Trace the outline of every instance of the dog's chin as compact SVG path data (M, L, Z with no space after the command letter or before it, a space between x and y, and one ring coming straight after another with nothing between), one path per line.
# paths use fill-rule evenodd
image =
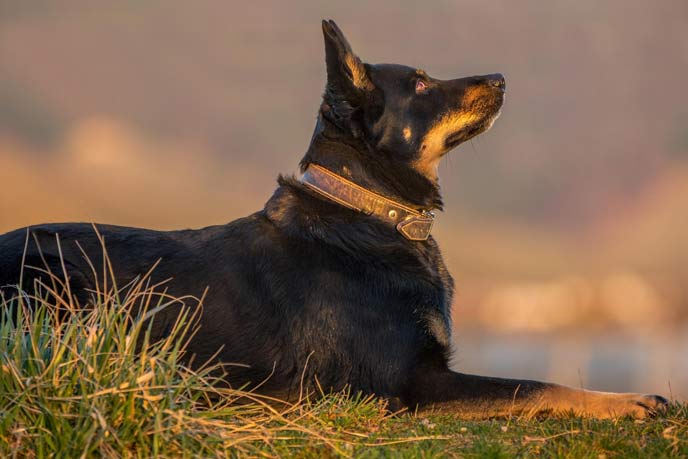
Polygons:
M501 114L501 107L497 112L474 123L472 123L449 135L445 140L445 144L446 152L456 147L462 143L485 132L490 129Z

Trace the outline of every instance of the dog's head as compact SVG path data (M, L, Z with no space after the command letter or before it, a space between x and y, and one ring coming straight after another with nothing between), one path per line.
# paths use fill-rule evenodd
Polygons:
M437 169L441 158L449 151L461 143L489 129L499 114L504 100L505 82L501 73L448 80L439 80L431 77L423 70L395 64L365 64L354 53L342 32L333 21L323 21L327 71L327 83L320 113L346 133L365 144L371 154L386 155L414 170L433 182L437 181Z

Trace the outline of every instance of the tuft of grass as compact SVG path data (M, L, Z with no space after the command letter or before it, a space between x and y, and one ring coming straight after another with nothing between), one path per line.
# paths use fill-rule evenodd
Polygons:
M299 403L274 405L271 400L249 392L229 389L217 383L232 368L210 363L194 371L186 365L185 350L201 311L202 299L190 297L175 298L166 293L164 284L152 285L149 273L118 289L105 252L102 275L88 305L78 305L64 273L60 276L43 269L45 282L39 282L9 298L0 298L0 458L191 458L258 457L339 458L505 458L520 457L595 458L688 457L688 406L675 402L665 416L652 420L599 421L579 418L538 419L521 418L468 422L455 416L390 414L382 400L345 391L312 399L305 396ZM154 340L150 330L157 314L172 308L178 311L177 320L163 339Z

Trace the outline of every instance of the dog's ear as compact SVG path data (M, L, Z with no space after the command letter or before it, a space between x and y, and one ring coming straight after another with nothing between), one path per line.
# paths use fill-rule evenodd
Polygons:
M323 20L322 25L325 45L327 74L327 82L324 100L336 110L338 105L345 104L351 110L357 108L365 100L366 94L375 88L368 76L366 68L359 58L354 54L347 40L333 20Z

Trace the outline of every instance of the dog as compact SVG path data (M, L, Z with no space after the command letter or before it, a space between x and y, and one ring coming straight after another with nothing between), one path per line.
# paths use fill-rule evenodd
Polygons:
M668 403L661 396L595 392L538 381L494 378L458 373L449 368L451 332L450 310L454 284L431 233L435 210L443 209L438 179L438 163L452 148L489 129L500 114L505 96L505 80L501 73L440 81L422 70L402 65L363 63L334 21L323 21L327 81L312 140L300 164L301 177L279 175L277 189L261 211L227 224L195 230L165 231L98 225L120 286L126 284L160 261L153 275L158 279L172 278L169 294L201 296L207 288L198 331L187 347L197 363L213 358L220 362L244 364L231 368L225 380L232 386L254 387L257 392L293 401L303 387L333 392L346 389L387 399L393 407L454 413L461 417L480 418L528 413L570 413L601 418L652 415ZM97 264L102 260L101 240L90 224L47 224L16 230L0 236L0 283L7 297L19 281L21 263L68 271L72 293L85 305L94 282L83 252ZM163 310L155 320L154 333L162 337L176 317ZM43 275L39 272L25 273L24 286Z

